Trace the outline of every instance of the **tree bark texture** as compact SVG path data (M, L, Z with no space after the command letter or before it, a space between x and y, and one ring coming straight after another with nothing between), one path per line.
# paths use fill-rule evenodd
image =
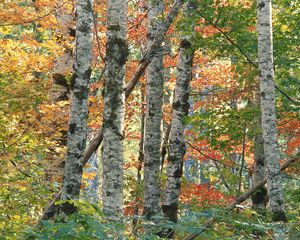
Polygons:
M164 23L159 30L156 35L151 47L147 49L146 53L143 57L139 63L138 67L132 77L126 85L124 89L125 95L127 99L132 91L147 67L153 56L153 54L156 50L156 46L160 46L163 40L163 37L178 14L180 9L184 2L184 0L176 0L164 21ZM82 165L85 165L90 158L93 153L97 150L101 143L103 139L103 125L97 132L93 139L91 141L88 147L85 152L81 162ZM58 198L54 198L51 202L46 208L42 218L47 219L51 218L55 215L57 211L55 205L55 200ZM57 196L61 196L60 192Z
M162 44L164 36L172 23L177 16L180 9L184 2L184 0L175 0L173 5L170 11L165 19L163 23L158 30L152 43L147 49L136 70L134 74L130 80L126 85L124 89L126 98L128 97L141 77L148 66L153 57L154 53L156 52L158 47ZM82 161L84 165L93 153L97 150L101 143L103 138L103 128L101 127L95 136L92 140L85 153Z
M69 6L58 6L55 15L58 26L59 27L56 33L57 38L59 42L63 43L64 52L62 55L55 59L52 77L53 79L53 85L51 91L51 101L56 102L70 99L68 98L69 89L69 85L66 78L68 74L72 73L72 66L74 61L73 56L73 49L68 46L68 44L64 44L70 37L75 37L74 21L74 17L72 11L67 7Z
M128 52L126 40L127 30L127 1L119 0L108 0L107 17L107 34L106 57L105 85L104 96L103 134L103 148L102 152L103 164L103 187L102 191L103 195L103 209L108 218L112 220L121 220L123 213L123 168L124 150L123 146L124 138L123 134L124 126L124 113L125 95L123 90L124 86L125 68Z
M61 1L59 1L55 15L58 27L56 34L58 44L62 45L64 50L63 54L59 56L55 59L52 76L51 94L50 95L52 104L56 104L62 101L68 101L70 88L67 78L72 72L73 58L73 48L64 43L70 43L70 38L75 37L75 23L72 10L65 5L61 6ZM49 152L46 158L46 177L47 181L53 182L55 181L61 183L63 179L66 151L61 152L61 148L66 147L67 141L67 123L63 124L62 121L50 123L54 132L59 128L63 130L60 130L61 136L51 139L55 144L54 146L48 148ZM61 106L58 111L57 114L62 120L67 118L69 110L68 106Z
M88 88L91 72L92 50L92 42L93 38L92 31L93 22L92 3L90 0L76 0L76 38L75 57L73 83L71 85L72 90L71 103L71 107L67 145L67 157L65 167L64 177L61 200L78 199L79 197L82 176L82 170L83 168L82 159L86 145L87 127L87 120L88 108L87 104L88 96ZM74 205L66 202L66 203L62 205L62 211L67 214L77 211Z
M252 181L253 185L265 178L265 159L263 141L263 136L261 132L262 131L261 126L261 114L260 112L258 120L255 122L257 131L257 135L254 136L254 169L252 177ZM252 203L253 209L263 213L266 208L266 206L268 201L267 190L265 186L263 186L257 190L252 196ZM256 107L257 105L260 109L260 103L259 92L256 97Z
M145 113L144 109L145 95L145 89L144 84L143 84L140 91L141 93L141 112L142 110L141 119L141 126L140 130L141 134L141 137L139 145L139 155L138 160L139 164L137 170L137 179L136 177L137 184L136 193L135 191L136 197L136 205L134 209L134 213L133 226L134 231L136 234L136 228L138 223L139 209L139 204L138 206L139 200L139 191L142 181L142 168L144 161L144 142L145 122Z
M284 206L284 201L281 178L280 171L280 154L277 139L276 120L275 97L274 69L273 66L273 54L272 31L272 11L271 0L257 0L257 21L258 43L258 56L260 76L260 93L261 101L262 121L262 125L265 157L266 161L267 182L268 194L274 221L286 221Z
M177 75L174 99L173 102L173 110L169 141L169 150L170 154L168 159L167 170L167 181L164 195L163 206L164 215L171 221L177 222L177 217L178 201L180 193L181 178L183 169L183 160L186 150L186 146L184 138L184 117L188 116L189 104L189 87L192 76L193 50L191 44L188 40L182 40L180 45L179 60L177 68Z
M165 216L169 221L178 222L178 204L180 193L181 179L183 171L183 160L186 150L186 145L184 137L184 118L188 116L189 106L189 98L190 82L192 78L192 70L194 51L188 36L184 36L181 41L179 52L179 58L177 66L177 71L176 84L172 107L173 109L169 140L169 154L167 166L167 180L164 195L162 208ZM188 17L197 6L190 1L188 1L186 8ZM189 28L194 29L192 24Z
M253 184L255 184L265 178L265 160L263 146L263 138L262 134L258 134L258 135L254 137L254 171L252 176ZM258 210L258 211L265 210L268 199L267 194L267 190L265 186L263 186L256 191L252 196L252 201L253 209Z
M146 74L147 83L146 88L146 110L145 129L144 152L144 202L143 215L149 220L151 220L153 216L161 215L160 198L160 160L161 136L163 93L164 76L162 47L157 45L157 49L148 67ZM149 0L149 7L150 10L148 14L148 40L147 47L150 47L161 24L162 24L162 20L164 8L164 2L157 0Z

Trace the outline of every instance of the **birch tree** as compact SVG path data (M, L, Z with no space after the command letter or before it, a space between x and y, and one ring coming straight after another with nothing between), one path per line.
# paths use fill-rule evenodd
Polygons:
M274 69L273 66L273 54L272 31L272 11L271 0L257 0L257 21L258 43L258 56L260 76L260 94L261 100L262 124L265 158L266 162L267 182L268 194L274 221L286 221L283 192L280 171L280 154L277 139L276 120L275 97Z
M156 51L158 46L162 44L164 36L178 14L180 9L184 2L184 0L175 0L173 5L165 19L161 27L155 36L154 40L150 47L146 49L144 56L140 61L137 68L129 82L125 86L124 90L126 98L130 95L132 91L152 59L154 54ZM91 141L90 145L86 150L81 162L82 165L85 165L95 151L97 150L103 139L103 125L97 132L95 136ZM43 220L51 218L58 212L55 206L55 201L57 201L61 195L61 190L53 199L45 209L41 218Z
M177 66L177 74L175 92L172 105L173 109L171 126L169 140L169 154L167 168L167 181L165 189L163 203L162 207L165 217L169 220L174 222L178 221L177 213L178 209L178 202L180 193L181 179L183 171L183 160L186 150L186 144L184 138L184 117L188 116L189 104L189 96L190 82L192 78L192 69L194 53L190 39L190 37L183 37L180 44L179 54L179 58ZM186 7L187 13L187 17L190 17L191 13L197 6L189 0ZM189 27L193 30L193 25Z
M105 87L104 98L103 134L103 148L102 152L103 164L103 203L104 211L111 220L120 220L123 213L123 163L124 153L123 144L124 138L123 134L124 124L124 111L125 95L123 90L125 73L125 65L128 53L126 40L127 26L127 1L119 0L108 0L107 15L107 34L106 57Z
M163 75L163 62L162 47L159 45L148 67L146 74L147 83L146 90L146 109L145 130L144 153L144 203L143 214L149 221L153 216L161 214L160 199L160 178L159 174L160 164L161 131L162 117L163 91L164 76ZM148 36L147 49L151 46L156 34L162 23L162 16L164 9L164 2L157 0L149 0L149 9L148 18L149 22L148 27Z
M144 55L140 61L136 70L130 80L126 85L124 89L126 98L129 96L141 77L148 66L157 50L162 43L165 35L171 25L178 14L180 9L184 2L184 0L175 0L174 3L161 26L158 30L151 45L147 47ZM95 136L92 140L84 155L82 162L85 164L91 156L99 147L103 139L103 128L101 127L97 132Z
M59 27L56 33L57 37L63 44L64 50L63 54L55 59L52 77L53 79L53 85L51 91L51 101L55 102L63 100L68 100L68 96L69 88L67 81L67 75L72 72L73 58L73 49L64 42L69 41L68 38L75 37L74 20L73 14L67 6L58 6L55 15L58 26Z
M184 138L184 117L188 116L189 104L189 84L192 77L192 65L194 52L188 39L183 39L180 44L179 61L177 67L177 74L175 92L173 103L173 110L169 141L169 150L170 154L168 159L167 170L167 181L164 195L163 206L162 206L165 217L169 220L174 222L178 221L177 215L178 203L180 192L181 178L183 170L183 160L186 150L186 146Z
M257 125L256 129L257 133L254 137L254 169L252 177L252 185L254 185L259 182L263 179L265 178L265 158L263 146L263 136L261 132L262 131L261 126L261 114L259 114L259 117L255 124ZM255 210L262 212L266 209L267 199L267 190L265 186L261 186L252 196L252 205ZM258 92L255 101L257 102L255 103L260 109L260 99L259 94Z
M87 127L87 119L88 109L87 105L88 95L88 88L91 72L92 48L92 41L93 37L92 32L93 21L92 4L91 0L76 0L76 36L75 57L73 81L71 85L72 92L71 101L71 107L67 145L67 155L64 174L64 177L61 200L78 199L79 197L82 176L82 170L83 168L82 159L86 145ZM76 211L76 206L67 202L62 205L62 211L67 214L71 213Z
M177 216L178 202L180 191L181 178L183 169L183 158L185 154L186 148L184 137L184 117L188 116L189 102L189 84L192 77L193 50L191 44L188 40L185 39L181 41L180 47L179 60L177 68L177 77L176 81L175 94L173 102L173 110L169 141L169 149L170 153L167 166L167 180L163 203L163 208L164 214L170 221L177 222Z
M67 4L62 5L62 1L58 1L55 16L58 27L55 34L56 34L58 44L62 45L64 50L62 54L55 59L52 76L51 96L50 94L52 104L56 104L62 101L69 101L69 95L70 87L67 80L68 75L72 74L73 56L73 48L69 46L70 39L75 37L75 29L73 12L68 8ZM65 158L66 158L65 151L61 152L56 149L65 148L67 143L67 131L65 129L60 130L61 136L53 140L56 144L54 147L48 148L49 152L47 155L46 179L50 181L62 182L64 170ZM60 108L57 114L63 118L68 115L68 106L60 107ZM53 129L57 130L58 126L61 129L61 123L53 122ZM67 127L67 122L66 124L62 127Z

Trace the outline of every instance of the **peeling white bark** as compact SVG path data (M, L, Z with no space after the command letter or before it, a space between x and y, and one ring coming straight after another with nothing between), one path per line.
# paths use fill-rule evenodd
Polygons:
M123 168L124 150L123 145L124 139L123 135L124 125L124 112L125 94L123 90L125 73L125 65L128 53L126 40L127 28L127 1L119 0L108 0L107 23L106 69L105 74L104 110L103 123L103 148L102 152L103 164L103 204L104 212L110 220L121 220L123 213Z
M87 125L87 119L88 109L87 105L88 95L88 86L91 72L92 50L92 42L93 38L92 31L93 22L92 7L92 2L89 0L76 0L76 46L75 53L74 74L72 86L71 107L67 146L67 157L65 167L64 177L61 200L78 199L79 197L82 175L82 159L86 145ZM76 210L75 206L68 203L62 204L62 211L67 214L77 211Z
M260 75L260 89L261 101L262 123L264 146L264 150L266 162L267 182L268 194L274 221L285 221L286 219L285 214L283 193L280 173L280 154L277 139L276 120L275 97L274 70L273 67L273 54L272 31L272 13L271 0L257 0L257 21L258 43L258 55Z
M163 101L163 87L164 79L162 47L158 46L151 62L148 67L146 74L147 81L146 92L146 110L145 129L144 152L144 203L143 214L149 221L155 216L161 215L160 198L160 162L161 156L160 152L161 142L162 107ZM149 0L149 9L148 18L149 22L148 29L148 38L147 47L150 47L160 26L162 23L162 19L164 8L164 1L154 0Z

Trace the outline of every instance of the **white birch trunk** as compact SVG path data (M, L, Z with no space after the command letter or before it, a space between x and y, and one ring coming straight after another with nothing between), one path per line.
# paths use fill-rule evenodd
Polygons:
M72 73L72 66L74 61L73 56L73 49L68 46L68 44L64 44L66 40L68 42L70 37L75 37L75 30L73 13L69 10L67 6L59 6L63 3L60 1L57 5L57 9L55 13L56 20L59 27L56 33L59 40L63 43L64 51L62 55L55 59L52 77L53 79L53 85L51 91L51 99L54 103L60 101L64 100L68 100L68 96L69 88L66 78L68 74Z
M252 180L252 185L254 185L259 182L265 178L265 160L263 146L263 138L262 134L258 134L258 135L254 137L254 171L252 176L253 182ZM252 195L252 201L253 209L257 210L258 211L262 211L266 209L267 199L267 190L264 186L260 188Z
M183 160L186 150L186 145L184 137L184 132L185 128L184 123L184 118L188 116L189 106L189 98L190 82L192 78L192 69L194 53L189 37L183 37L180 44L178 64L177 65L177 71L175 91L172 106L173 109L169 140L169 154L167 166L167 178L162 207L163 212L167 220L177 223L178 221L178 203L180 194L181 180L183 172ZM197 8L197 5L191 1L188 1L186 8L188 17L191 14L193 10ZM163 229L164 236L173 239L174 229ZM190 27L193 30L193 23Z
M127 1L119 0L108 0L107 23L107 34L106 57L105 85L104 100L103 133L103 148L102 152L103 164L103 204L104 212L110 220L121 220L123 213L123 165L124 153L123 145L124 139L123 135L124 125L124 111L125 95L123 90L125 73L125 65L128 53L126 40L127 26Z
M261 132L262 131L261 126L261 115L260 113L259 118L256 122L255 121L257 135L254 136L254 169L252 177L252 185L254 185L259 182L265 178L265 159L263 141L263 136ZM267 194L267 190L265 186L262 186L252 195L251 200L252 198L252 203L253 209L254 209L262 213L265 211L268 200ZM260 108L260 100L259 93L256 94L255 104Z
M177 75L174 99L173 102L173 107L172 120L169 141L169 147L170 155L168 159L167 170L167 181L164 195L163 206L164 215L171 221L177 222L177 217L178 201L180 193L181 178L183 169L183 159L186 151L186 147L184 137L184 128L185 130L183 119L188 115L189 105L189 85L192 75L193 50L191 44L188 40L182 40L181 43L179 55L179 60L177 68Z
M72 73L73 57L73 49L68 44L71 38L75 36L75 30L73 12L69 10L66 4L62 6L62 1L56 4L57 8L55 15L58 27L55 33L57 37L57 43L62 45L64 50L63 54L59 56L55 59L52 76L52 83L50 96L51 98L52 104L56 104L61 101L69 101L69 95L70 87L67 81L67 76ZM51 123L52 129L62 128L64 130L60 130L61 136L57 139L50 139L58 145L48 148L49 151L46 158L46 177L47 181L61 183L63 178L66 153L64 150L62 154L61 148L66 147L67 141L67 131L63 128L67 128L67 122L64 126L60 121ZM66 106L60 108L57 114L63 118L63 117L68 115L69 108Z
M280 154L277 139L276 120L275 97L274 68L273 70L273 55L272 32L272 13L271 0L257 0L257 20L258 42L258 55L260 75L260 89L261 101L262 123L264 146L264 150L266 162L267 182L268 194L274 221L286 221L284 206L284 201L281 178L280 171Z
M144 152L144 203L143 214L146 219L150 220L155 216L161 215L160 198L160 163L161 133L162 115L163 93L163 87L164 79L162 47L158 46L151 62L148 67L146 74L147 81L146 92L146 110L145 129ZM149 0L149 9L148 18L149 22L148 29L148 39L147 48L150 47L159 28L162 23L163 12L164 10L164 2L159 0Z
M124 90L126 98L130 95L135 86L143 74L145 70L148 66L152 58L158 47L162 44L164 36L178 14L180 9L184 2L184 0L175 0L173 5L170 11L164 20L164 22L161 26L155 37L151 46L147 48L144 55L140 61L138 67L129 81L126 85ZM92 140L90 145L87 149L83 159L83 165L87 162L93 152L97 150L101 143L103 138L103 128L101 127L98 131L95 136Z
M93 22L92 3L90 0L77 0L76 5L76 42L75 57L73 82L71 86L72 91L71 102L71 107L67 146L67 157L65 167L64 177L61 200L75 199L79 198L80 189L82 177L82 170L83 166L81 161L83 156L86 144L87 126L87 120L88 108L87 104L88 96L88 88L91 72L92 48L92 42L93 38L92 31ZM76 207L68 203L62 204L62 211L67 214L71 213L76 211Z

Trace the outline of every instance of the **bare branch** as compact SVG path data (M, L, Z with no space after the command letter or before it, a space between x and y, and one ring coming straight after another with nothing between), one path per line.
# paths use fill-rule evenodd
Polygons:
M264 179L257 183L248 190L248 191L241 195L232 203L227 207L227 211L229 212L234 209L237 205L242 203L246 200L253 194L261 187L265 184L266 184L267 180L265 177ZM192 240L199 236L202 233L208 228L215 222L215 217L211 217L199 228L199 232L197 233L191 234L185 238L183 239L186 240ZM276 174L279 174L287 168L288 166L297 161L300 159L300 152L298 152L295 156L285 162L281 167L281 171L278 173Z

